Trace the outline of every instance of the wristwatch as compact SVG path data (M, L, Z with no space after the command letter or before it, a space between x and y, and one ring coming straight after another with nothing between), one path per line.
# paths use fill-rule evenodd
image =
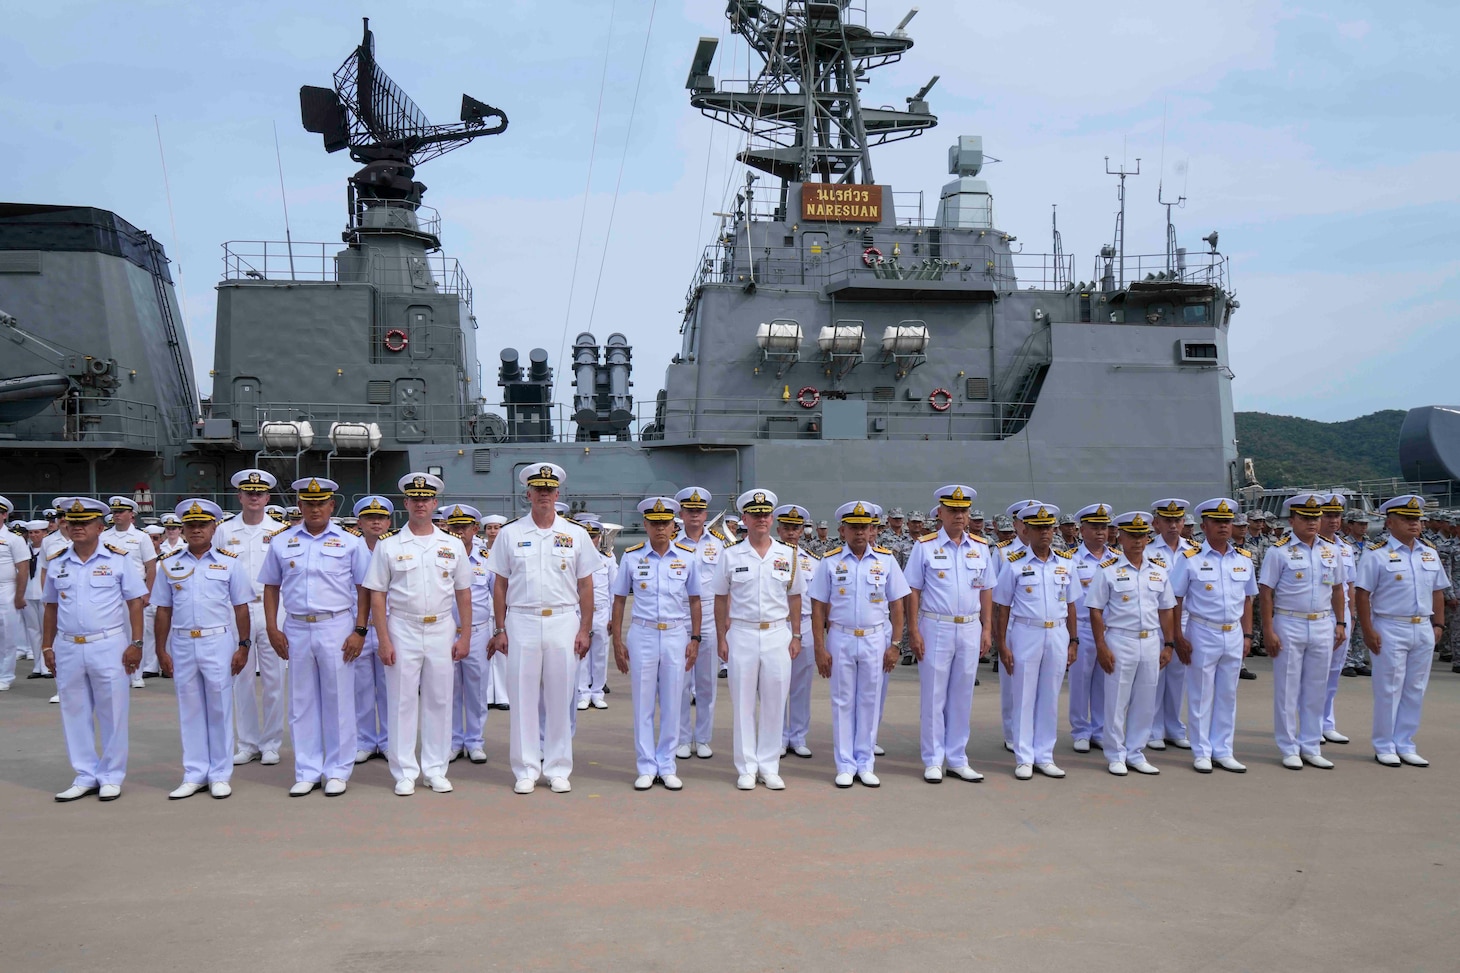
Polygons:
M1166 641L1163 643L1163 647L1175 648L1175 644L1174 641Z
M252 640L248 638L238 640L238 647L243 648L251 648Z
M494 629L493 636L494 637L497 635L505 634L506 630L504 629L506 628L498 627Z
M1079 640L1077 637L1069 639L1069 644L1079 646Z
M144 646L144 641L141 639L136 639L129 642L130 646L140 649Z
M368 628L365 626L356 626L353 630L356 635L363 637L367 636L368 632Z
M690 641L694 641L698 642L703 640L703 636L699 634L695 634L690 636Z

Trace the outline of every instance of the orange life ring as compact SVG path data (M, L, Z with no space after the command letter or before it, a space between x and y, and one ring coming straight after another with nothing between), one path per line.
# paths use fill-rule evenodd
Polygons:
M865 266L870 267L875 263L882 263L882 254L880 250L875 247L869 247L863 252L862 259Z
M821 396L819 392L815 387L807 386L799 390L796 400L801 407L805 409L810 409L815 407L820 401Z
M405 350L409 342L408 334L403 329L392 329L386 333L383 344L386 350L397 353Z
M942 412L946 411L950 408L952 400L951 391L941 387L935 389L930 393L929 400L930 405L935 411Z

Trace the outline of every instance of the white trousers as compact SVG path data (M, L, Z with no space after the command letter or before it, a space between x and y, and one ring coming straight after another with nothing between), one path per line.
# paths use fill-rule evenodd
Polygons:
M783 728L792 661L789 654L790 628L785 622L764 631L752 625L732 621L727 633L728 653L728 679L732 710L732 745L734 765L739 775L778 774L782 750Z
M288 697L286 683L287 664L274 650L268 640L262 602L256 601L249 604L252 644L245 666L234 678L234 709L238 748L258 751L279 751L282 745ZM281 607L279 615L281 630L286 619ZM256 686L261 689L262 699L256 692Z
M711 744L720 660L716 649L717 637L711 608L708 619L702 619L701 647L694 666L684 677L681 701L678 744L691 745L696 743Z
M832 658L830 685L833 757L837 774L848 773L873 772L875 760L873 750L886 687L883 660L887 646L888 632L886 625L872 633L860 637L832 626L827 633L826 647Z
M1188 727L1182 720L1183 701L1187 704L1190 719L1190 709L1188 679L1188 668L1174 652L1167 666L1159 671L1157 686L1157 708L1152 722L1151 741L1177 740L1189 737Z
M389 728L389 711L384 667L377 654L378 638L373 625L370 625L361 654L353 663L356 724L356 736L355 749L384 754L388 752Z
M122 656L129 640L125 634L78 644L59 636L54 644L56 663L56 688L60 698L62 725L69 758L75 772L74 786L121 785L125 776L128 754L128 728L130 680L123 667ZM100 753L95 749L99 732Z
M353 770L356 738L353 664L344 662L343 645L354 626L354 611L346 612L312 623L284 615L282 632L289 642L290 668L289 724L294 746L296 781L316 781L334 778L348 780Z
M1434 648L1434 633L1427 620L1417 624L1402 620L1375 617L1373 621L1382 640L1381 651L1371 653L1373 670L1372 687L1374 706L1372 737L1375 754L1415 752L1415 738L1420 724L1423 699L1430 673Z
M982 630L980 621L957 623L920 616L917 622L925 653L918 667L920 687L920 749L924 767L962 767L968 764L966 749L970 734L970 720ZM1007 676L1000 672L1001 688Z
M1284 646L1273 662L1274 724L1276 742L1281 755L1319 754L1322 740L1323 718L1329 672L1334 657L1344 658L1344 652L1333 652L1334 622L1332 617L1312 621L1275 613L1272 626Z
M139 672L160 674L160 665L157 659L155 641L155 623L156 607L149 603L143 610L144 629L143 634L142 660ZM236 645L236 636L232 641Z
M18 649L24 638L24 624L20 613L14 607L15 587L13 583L0 585L0 685L8 686L14 681Z
M1014 713L1015 709L1012 678L1004 669L1001 663L995 669L997 674L1000 696L1001 723L1004 742L1012 746L1014 734Z
M546 617L508 610L506 617L508 648L506 674L511 706L509 737L509 759L515 779L569 777L573 768L571 715L574 709L577 659L572 648L580 622L577 612L566 611Z
M1069 669L1069 722L1074 740L1103 740L1104 712L1105 673L1098 665L1093 633L1087 618L1077 621L1077 630L1080 641L1076 661Z
M500 653L488 660L488 668L485 684L486 704L491 705L510 705L506 673L507 658Z
M813 682L816 674L814 652L809 641L803 641L803 649L792 663L788 688L787 710L785 716L782 737L782 748L805 745L811 721L811 698ZM808 640L811 636L811 619L809 615L802 618L802 630Z
M41 650L42 622L43 605L38 594L36 598L27 598L27 608L21 613L25 631L25 645L30 651L34 660L33 673L48 674Z
M232 629L212 636L191 639L185 629L174 629L168 639L168 649L173 661L173 680L178 702L184 782L200 784L230 780L233 772L233 683L231 661L237 646Z
M391 774L396 781L446 775L450 755L454 666L450 651L456 632L449 613L428 624L398 615L389 615L387 623L395 651L395 664L385 667L389 746L387 752ZM418 763L416 751L418 735L420 743L420 758Z
M1162 641L1159 629L1152 631L1143 639L1135 632L1107 629L1106 644L1115 658L1115 670L1108 675L1097 666L1097 671L1104 681L1103 694L1104 713L1101 741L1107 763L1144 761L1144 748L1151 736L1151 726L1157 706L1157 691ZM1082 635L1081 650L1085 646Z
M1224 632L1187 618L1184 634L1192 646L1191 661L1185 672L1188 713L1187 731L1193 759L1232 758L1236 713L1236 693L1243 656L1243 638L1240 626L1234 624L1230 631ZM1160 714L1151 739L1158 738Z
M1010 678L1014 707L1013 737L1011 741L1017 765L1052 763L1059 723L1059 694L1068 655L1068 628L1062 623L1053 628L1034 628L1011 619L1007 629L1008 646L1014 658L1014 672Z
M1334 705L1342 670L1347 663L1348 653L1350 645L1350 638L1345 638L1342 645L1331 654L1323 714L1323 731L1337 731L1334 713ZM1344 617L1346 634L1353 634L1354 628L1350 610L1346 611Z
M628 652L633 711L637 774L655 776L677 774L676 749L679 738L680 715L685 677L685 651L689 636L688 625L662 630L631 624L625 628L624 639ZM659 716L659 725L656 735L655 724L656 703Z
M576 680L576 698L581 699L602 699L606 682L609 639L606 626L601 628L595 626L592 632L592 639L589 653L578 661ZM595 618L608 618L606 610L601 616L595 611Z
M471 628L469 655L465 659L455 663L451 707L451 753L484 747L484 731L487 718L487 681L489 662L487 658L487 644L493 629L493 621L489 618Z

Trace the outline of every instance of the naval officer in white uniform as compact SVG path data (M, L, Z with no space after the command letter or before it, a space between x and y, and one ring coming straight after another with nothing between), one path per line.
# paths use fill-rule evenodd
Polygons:
M26 606L26 591L30 578L31 552L25 539L5 528L6 520L13 510L12 501L0 496L0 691L9 691L14 678L18 647L25 642L23 613Z
M713 608L707 607L702 611L700 651L684 681L680 711L679 743L676 754L679 759L687 759L692 755L703 760L714 756L711 745L717 689L718 655L715 649L717 642ZM705 526L713 495L701 486L689 486L677 492L674 497L680 505L680 517L683 527L675 542L692 547L700 586L706 597L710 596L709 588L716 564L727 542Z
M511 708L509 754L517 794L531 794L539 777L546 775L555 794L571 791L572 733L577 663L590 649L594 609L593 574L602 564L585 529L558 515L554 507L566 473L553 463L530 463L520 469L519 480L527 490L530 513L502 527L486 564L495 577L493 597L494 631L488 646L490 654L505 653Z
M112 519L111 524L101 535L100 543L125 549L137 559L149 592L143 596L145 628L150 610L150 592L155 580L157 550L150 538L134 521L141 504L131 497L116 495L108 499ZM146 639L144 630L143 658L141 667L130 675L131 688L143 688L143 673L157 673L158 669L152 646Z
M792 754L804 759L814 756L806 743L811 721L811 693L816 670L815 654L807 644L793 660L788 691L787 711L783 728L783 755ZM811 517L806 508L795 504L782 504L773 511L778 538L797 554L799 571L805 576L808 592L814 584L820 557L800 546L803 528ZM812 601L810 597L803 597L801 629L804 640L812 635Z
M378 639L373 624L364 638L361 655L354 661L354 690L357 732L355 763L363 763L377 756L387 758L389 736L389 712L385 670L378 656ZM380 539L391 530L394 506L390 499L380 495L368 495L357 500L353 507L357 525L355 531L372 554Z
M1187 704L1187 662L1183 642L1181 612L1176 613L1176 651L1168 664L1160 670L1157 686L1157 709L1153 719L1151 738L1148 745L1149 750L1164 751L1169 744L1180 749L1191 749L1187 725L1182 716L1183 706ZM1182 536L1188 500L1180 498L1166 498L1155 502L1151 508L1156 537L1150 542L1149 553L1164 560L1173 575L1185 552L1196 549L1196 545Z

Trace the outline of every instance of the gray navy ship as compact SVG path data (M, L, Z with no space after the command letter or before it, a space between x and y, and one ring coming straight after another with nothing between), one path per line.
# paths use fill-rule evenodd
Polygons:
M745 132L744 185L688 286L679 347L655 396L636 396L629 336L579 334L567 359L553 363L542 349L507 347L525 330L476 309L468 277L440 246L440 217L424 204L416 169L435 156L508 129L506 112L464 95L459 122L434 125L377 64L370 27L329 86L301 89L302 126L361 167L349 179L343 244L224 244L211 397L200 399L163 247L113 213L88 207L0 204L0 492L35 510L64 493L134 493L160 510L181 495L229 496L228 475L244 465L268 468L283 480L327 474L351 497L390 489L410 469L440 472L453 495L509 516L521 508L518 468L545 459L566 468L572 505L629 524L638 498L694 482L727 499L755 484L826 515L846 496L921 507L943 482L973 482L990 509L1029 495L1070 506L1097 499L1134 507L1164 495L1207 497L1239 487L1227 336L1236 301L1213 233L1205 251L1126 255L1121 222L1084 281L1054 235L1054 254L1030 254L996 224L980 138L953 138L935 211L873 175L873 150L935 128L927 85L898 108L864 106L861 87L914 46L905 21L889 32L869 29L860 4L729 0L729 26L761 64L753 78L717 81L711 74L717 40L700 38L686 79L690 103L711 120ZM500 349L488 375L477 357L479 338Z

